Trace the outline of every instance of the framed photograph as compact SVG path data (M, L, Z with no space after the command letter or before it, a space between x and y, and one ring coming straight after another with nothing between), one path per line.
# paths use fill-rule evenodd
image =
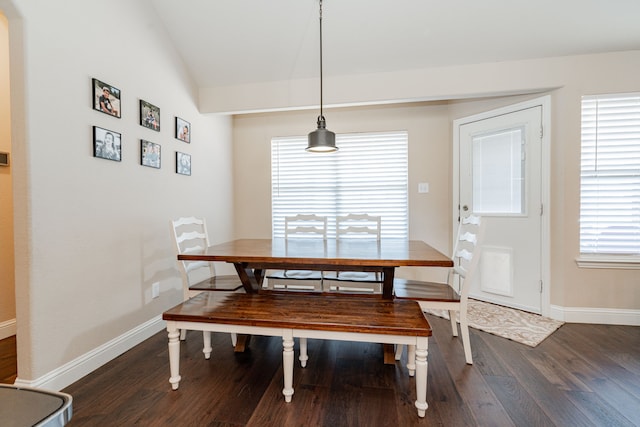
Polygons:
M160 132L160 108L150 103L140 99L140 124L145 127Z
M161 145L145 140L141 140L140 148L141 156L141 165L156 168L161 168Z
M176 116L175 121L175 138L176 138L185 142L190 143L190 139L191 129L190 123Z
M95 126L93 128L93 155L96 157L121 162L121 134L116 132Z
M184 175L191 175L191 155L184 153L180 152L176 152L176 173Z
M92 79L93 95L93 108L96 110L115 117L120 118L121 116L120 101L121 93L119 89L109 84L94 78Z

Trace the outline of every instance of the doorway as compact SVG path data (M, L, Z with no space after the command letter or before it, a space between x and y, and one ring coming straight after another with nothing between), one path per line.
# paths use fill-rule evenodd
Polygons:
M0 9L0 95L0 146L0 152L6 153L7 162L0 165L0 340L15 335L16 331L16 321L14 256L14 233L13 172L12 145L10 99L13 94L10 90L9 49L9 33L8 20Z
M482 217L487 225L478 274L470 289L470 297L539 314L547 314L549 303L549 227L547 218L549 191L549 140L544 130L549 128L549 96L460 119L454 121L454 223L457 227L459 216L472 212Z

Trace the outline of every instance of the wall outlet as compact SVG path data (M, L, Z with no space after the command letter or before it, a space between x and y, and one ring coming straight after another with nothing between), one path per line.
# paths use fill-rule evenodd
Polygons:
M156 298L159 297L160 289L160 283L158 282L156 282L152 284L152 298Z
M418 186L418 192L421 193L428 193L429 191L429 184L427 183L419 183Z

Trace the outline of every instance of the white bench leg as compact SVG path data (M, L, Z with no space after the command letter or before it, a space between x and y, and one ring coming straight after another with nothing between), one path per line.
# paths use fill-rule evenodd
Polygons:
M426 401L427 387L427 371L428 365L427 361L428 347L428 342L427 337L418 337L415 353L416 373L416 400L415 405L418 411L418 417L424 417L428 405Z
M307 349L307 338L300 337L302 338L299 339L300 345L300 353L299 360L301 364L301 367L306 367L308 359L309 359Z
M293 384L294 349L293 351L294 343L292 330L285 330L283 334L283 365L284 383L283 394L285 397L285 402L291 402L294 393Z
M206 360L210 359L210 356L212 352L211 337L211 332L209 331L203 331L203 352Z
M171 375L169 381L171 384L173 390L179 389L178 388L181 378L179 374L180 350L180 331L176 327L175 322L168 321L167 324L168 337L169 339L168 348L170 363L170 371Z
M407 365L406 365L409 372L409 376L412 377L415 375L416 367L416 346L414 345L408 345L407 348Z

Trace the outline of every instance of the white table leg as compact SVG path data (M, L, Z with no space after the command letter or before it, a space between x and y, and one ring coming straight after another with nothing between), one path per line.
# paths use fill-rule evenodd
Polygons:
M427 371L428 365L427 361L428 347L428 342L427 337L418 337L415 353L416 375L416 400L415 405L418 411L418 417L424 417L428 405L426 401L427 387Z
M308 359L309 359L307 349L307 338L301 338L303 337L299 338L300 346L300 353L299 360L301 364L301 367L306 367Z
M171 375L169 381L171 384L173 390L179 389L178 388L181 378L179 374L180 350L180 332L177 328L175 322L169 321L167 323L168 338L169 338L168 348L170 363L170 371Z
M285 402L291 402L294 391L293 386L294 349L293 351L294 344L293 335L293 330L283 330L283 365L284 383L283 394L285 397Z

